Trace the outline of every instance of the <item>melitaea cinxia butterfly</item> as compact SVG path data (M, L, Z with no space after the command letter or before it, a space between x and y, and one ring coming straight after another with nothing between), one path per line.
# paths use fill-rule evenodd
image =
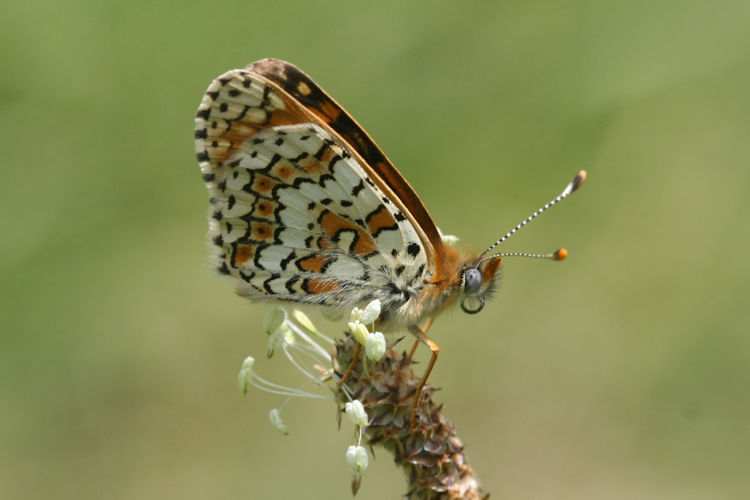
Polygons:
M418 195L358 123L316 83L291 63L267 58L242 69L228 71L211 83L198 109L195 132L197 159L210 194L209 229L213 262L219 272L235 278L238 294L254 300L273 300L351 309L379 298L382 307L378 328L382 330L408 329L434 352L425 379L435 360L438 348L424 333L436 314L457 301L468 314L478 312L498 283L502 257L515 254L486 254L541 212L565 198L582 184L586 174L581 171L562 193L480 254L463 254L444 240ZM523 255L561 259L567 253L562 249L550 255Z

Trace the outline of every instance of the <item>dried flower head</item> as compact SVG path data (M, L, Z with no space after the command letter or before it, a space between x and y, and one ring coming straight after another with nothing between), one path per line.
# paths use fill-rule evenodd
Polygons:
M374 301L363 309L354 308L347 324L349 333L342 340L334 341L322 333L307 316L295 310L291 315L276 307L265 318L264 327L269 335L269 355L280 351L302 377L302 382L294 388L274 383L263 378L254 371L255 361L251 356L245 359L238 375L239 389L246 393L249 386L286 397L281 405L269 412L269 421L283 435L289 432L281 417L281 411L293 397L334 400L356 427L355 441L345 452L351 478L352 493L357 493L369 461L367 450L362 444L379 445L393 454L397 465L403 468L409 482L408 499L484 499L477 477L467 462L460 439L455 434L454 426L442 416L442 407L433 401L431 388L425 387L418 405L416 424L412 430L409 422L416 389L421 379L413 373L410 356L388 348L386 338L382 333L370 330L380 312L380 302ZM365 360L358 356L364 346ZM341 383L345 372L347 378Z

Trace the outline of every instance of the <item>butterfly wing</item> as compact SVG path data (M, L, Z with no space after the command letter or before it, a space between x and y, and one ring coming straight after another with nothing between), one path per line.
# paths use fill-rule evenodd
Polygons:
M238 278L238 292L253 299L272 299L337 306L360 304L378 297L387 307L405 303L431 274L432 246L424 244L424 236L394 199L389 187L376 177L349 144L297 101L252 70L233 70L216 79L208 89L196 117L196 149L203 176L211 195L210 228L214 260L218 271Z
M265 59L249 65L248 69L261 76L277 86L283 94L287 95L317 117L324 125L328 127L358 155L360 161L370 175L382 189L392 195L392 199L402 204L402 208L419 231L431 259L439 256L443 249L443 243L438 230L428 211L416 192L361 126L331 97L307 75L294 65L285 61L274 59Z

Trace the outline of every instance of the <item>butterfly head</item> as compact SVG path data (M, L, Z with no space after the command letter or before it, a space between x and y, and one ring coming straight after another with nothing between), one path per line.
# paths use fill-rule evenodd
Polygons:
M498 255L487 259L482 259L472 265L467 266L462 273L460 286L463 296L460 303L462 310L469 314L475 314L482 310L486 302L496 290L500 279L500 272L502 257Z
M481 254L472 262L464 266L461 272L461 280L460 285L463 296L460 303L463 311L470 314L475 314L482 310L486 301L496 289L500 280L500 270L503 256L516 256L557 260L564 260L567 255L567 250L562 248L550 254L534 254L522 252L507 252L486 256L494 248L512 236L519 230L540 214L567 197L579 188L584 182L586 178L586 172L581 170L566 187L562 193L539 209L494 243Z

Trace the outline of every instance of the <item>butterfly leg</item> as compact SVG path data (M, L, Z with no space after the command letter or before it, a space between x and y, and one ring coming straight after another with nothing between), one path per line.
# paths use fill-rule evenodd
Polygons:
M410 329L418 341L424 343L430 349L432 354L430 360L423 376L418 385L416 390L410 418L410 429L413 434L414 431L418 405L420 402L423 388L437 359L438 354L440 349L438 345L431 340L425 333L427 329L431 325L432 321L429 321L425 326L424 331L415 325Z
M350 363L345 372L337 384L339 387L343 385L343 383L347 380L360 356L362 345L357 341L354 354Z
M421 330L423 334L426 334L429 329L434 321L434 317L430 317L423 326ZM418 346L422 341L418 338L416 339L407 357L410 359L412 358Z

